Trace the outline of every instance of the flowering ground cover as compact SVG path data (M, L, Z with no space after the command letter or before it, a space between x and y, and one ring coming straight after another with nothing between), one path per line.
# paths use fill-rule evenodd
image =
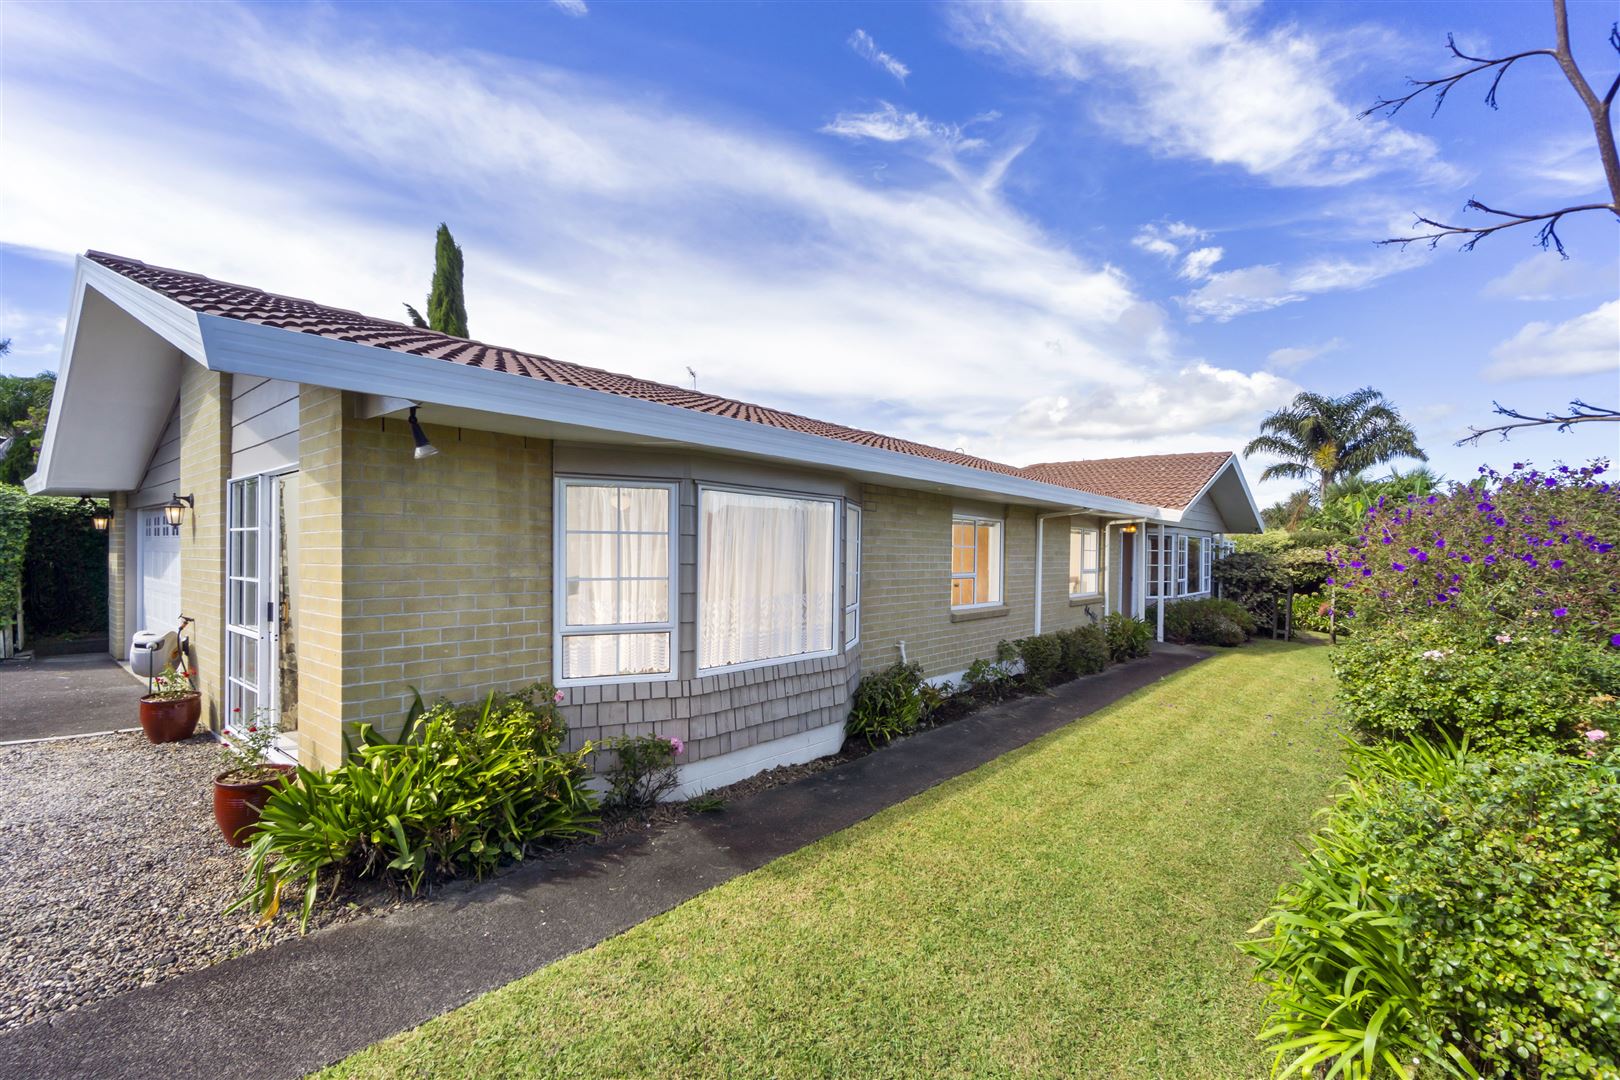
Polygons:
M1265 1011L1248 961L1233 948L1298 864L1300 841L1342 770L1326 648L1258 643L1212 658L1071 726L744 877L333 1067L329 1077L432 1076L1135 1076L1265 1077L1271 1056L1253 1038Z

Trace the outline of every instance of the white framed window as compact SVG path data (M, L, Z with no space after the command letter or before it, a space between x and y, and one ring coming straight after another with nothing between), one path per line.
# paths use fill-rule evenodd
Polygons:
M1205 567L1207 548L1203 538L1198 536L1187 536L1186 541L1186 561L1185 566L1186 590L1188 594L1198 594L1208 590L1208 577Z
M1171 570L1171 596L1183 596L1188 594L1188 536L1178 533L1173 536L1173 552Z
M1003 521L961 515L953 517L951 540L951 608L961 608L1001 604L1003 597Z
M1072 525L1070 531L1070 559L1068 588L1071 597L1090 596L1101 592L1099 530L1090 526Z
M780 495L756 491L706 486L699 488L698 555L698 668L704 674L835 653L838 621L838 501L830 498Z
M558 684L672 679L676 644L676 484L563 477L557 481L556 591L555 612Z
M844 644L847 649L859 641L860 625L861 572L862 544L862 519L860 507L845 504L844 547L845 570L844 577Z
M1156 530L1151 530L1146 537L1147 561L1146 597L1155 598L1159 597L1162 578L1160 552L1160 536Z

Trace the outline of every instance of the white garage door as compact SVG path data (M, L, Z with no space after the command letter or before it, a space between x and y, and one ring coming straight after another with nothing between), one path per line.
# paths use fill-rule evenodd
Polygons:
M180 545L179 528L168 524L161 509L138 510L139 589L137 599L137 628L165 632L177 628L181 611L180 594Z

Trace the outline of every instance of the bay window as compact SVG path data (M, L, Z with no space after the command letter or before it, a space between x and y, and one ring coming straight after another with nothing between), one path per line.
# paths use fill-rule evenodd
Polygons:
M1076 525L1071 527L1070 538L1069 593L1071 597L1090 596L1100 593L1100 560L1099 531L1093 527Z
M557 560L561 599L557 615L558 681L670 678L674 654L675 540L674 489L673 485L593 480L561 480Z
M1170 598L1205 594L1211 589L1211 572L1214 542L1212 538L1184 533L1166 533L1163 539L1164 557L1169 561L1162 572L1167 584L1166 594ZM1161 560L1160 538L1155 532L1147 535L1147 553L1148 573L1146 595L1150 598L1158 598L1161 582Z
M951 560L951 607L956 608L996 604L1002 603L1002 521L957 515L952 523Z
M698 668L709 671L789 658L828 654L834 651L837 623L837 502L830 499L785 496L704 487L699 492Z

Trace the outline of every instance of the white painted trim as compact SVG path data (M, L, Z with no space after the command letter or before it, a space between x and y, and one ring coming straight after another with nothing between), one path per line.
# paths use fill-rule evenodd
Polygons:
M753 746L683 765L678 767L679 785L669 796L670 800L689 799L710 790L734 783L774 767L799 764L837 753L845 741L845 723L836 723L776 739L764 741Z
M680 505L680 481L652 480L610 476L559 474L553 477L553 586L552 605L553 685L559 688L630 683L672 682L678 678L680 662L679 525ZM669 671L664 673L564 678L564 637L599 634L662 633L666 628L666 623L579 627L570 629L566 623L567 586L566 547L566 488L570 485L632 487L662 489L669 493L668 539Z
M839 497L721 483L697 482L695 496L696 529L695 540L694 655L695 677L701 678L836 656L842 652L843 625L842 580L843 522L841 514L846 501ZM703 563L704 517L702 503L703 493L710 490L722 491L789 500L824 502L833 505L833 549L835 568L833 575L832 647L826 650L753 660L735 664L706 668L702 665L703 647Z
M954 562L954 525L960 522L973 524L975 528L975 553L977 549L977 526L983 524L995 525L997 529L997 541L1000 551L1000 563L999 574L1000 594L991 600L963 605L949 604L949 611L966 613L981 610L1006 606L1007 584L1007 530L1005 517L995 518L966 511L953 511L951 522L952 534L950 543ZM950 594L951 583L960 578L971 577L976 585L973 592L977 593L978 573L976 567L972 575L960 575L952 569L948 569L947 600ZM1039 584L1037 580L1037 606L1039 602ZM1037 539L1039 536L1039 517L1037 517Z

